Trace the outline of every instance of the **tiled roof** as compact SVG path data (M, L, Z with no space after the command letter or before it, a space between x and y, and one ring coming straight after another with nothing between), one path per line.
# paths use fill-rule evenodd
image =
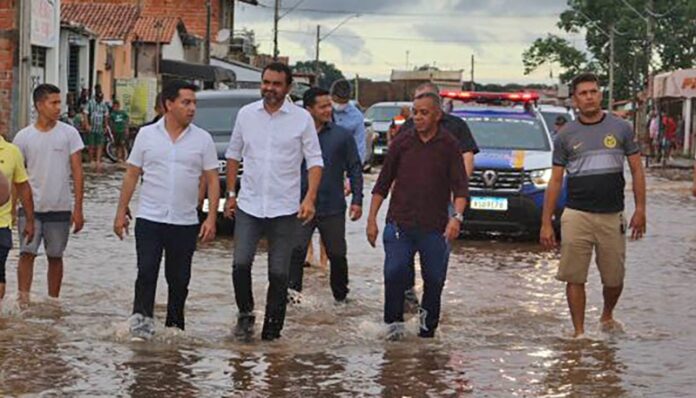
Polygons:
M134 40L149 43L169 43L174 36L180 23L183 23L179 17L164 16L162 17L149 16L145 17L140 17L137 21L133 30L135 36Z
M82 24L89 29L98 33L101 39L106 40L125 40L133 28L135 24L139 14L137 5L131 5L100 3L81 3L79 4L62 4L61 9L61 21L65 22Z

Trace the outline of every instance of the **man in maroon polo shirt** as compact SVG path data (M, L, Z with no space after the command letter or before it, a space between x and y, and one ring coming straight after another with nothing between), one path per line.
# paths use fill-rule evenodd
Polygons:
M382 203L391 190L393 194L389 207L383 238L385 253L384 275L385 279L385 305L384 320L389 326L387 339L398 340L404 336L404 293L409 277L409 263L415 252L419 253L422 263L421 271L424 282L419 337L433 337L439 321L441 297L447 271L450 242L458 236L468 195L468 181L461 158L459 143L452 135L441 129L438 122L442 116L440 97L433 93L425 93L415 98L413 108L414 128L401 132L392 143L373 193L367 227L367 239L374 248L378 234L377 215ZM454 196L455 215L448 217L448 206Z

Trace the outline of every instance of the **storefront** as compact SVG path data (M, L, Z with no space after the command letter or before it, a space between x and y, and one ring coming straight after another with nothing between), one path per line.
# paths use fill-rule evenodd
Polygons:
M660 110L680 120L683 125L684 134L683 151L684 154L693 156L696 149L696 107L694 103L696 96L696 69L684 69L655 75L653 83L653 96Z

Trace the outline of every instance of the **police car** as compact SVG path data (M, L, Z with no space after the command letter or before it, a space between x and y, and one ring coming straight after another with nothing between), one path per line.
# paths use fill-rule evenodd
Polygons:
M551 135L536 105L538 94L532 92L514 93L500 93L457 91L441 91L441 96L453 102L452 114L466 121L481 151L475 157L475 170L469 182L470 199L462 228L464 233L501 233L515 235L537 235L541 225L541 217L545 192L551 177L553 144ZM554 217L554 227L560 231L560 218L566 199L565 183Z

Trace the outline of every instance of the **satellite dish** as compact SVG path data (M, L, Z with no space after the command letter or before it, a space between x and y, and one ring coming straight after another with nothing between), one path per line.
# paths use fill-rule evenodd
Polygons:
M223 29L219 31L218 32L216 36L216 41L219 43L229 40L230 36L230 30L228 29Z

